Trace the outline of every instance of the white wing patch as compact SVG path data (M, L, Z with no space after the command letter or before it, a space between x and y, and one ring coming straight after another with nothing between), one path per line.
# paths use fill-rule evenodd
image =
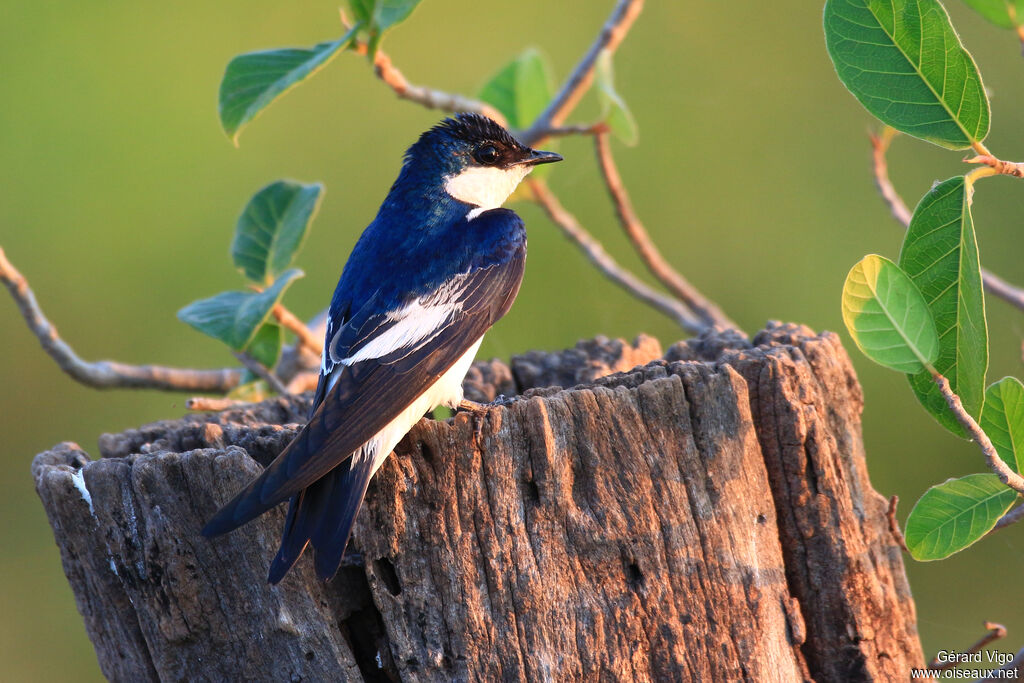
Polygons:
M390 324L387 329L364 345L353 354L344 358L340 358L336 346L341 330L335 335L325 352L329 352L332 361L347 366L363 361L382 357L398 350L412 348L436 335L453 316L462 310L462 303L459 296L467 275L458 275L433 293L418 298L404 307L390 312L386 316Z
M325 342L322 353L321 367L320 371L322 375L327 374L328 370L328 364L331 342L333 341L332 336L333 322L331 317L329 314L326 319L325 338Z

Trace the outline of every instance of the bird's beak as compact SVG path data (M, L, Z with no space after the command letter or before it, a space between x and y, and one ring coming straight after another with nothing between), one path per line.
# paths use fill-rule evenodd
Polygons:
M528 165L532 166L541 164L557 162L563 160L562 156L556 153L548 151L534 150L531 149L527 155L522 159L517 161L515 165Z

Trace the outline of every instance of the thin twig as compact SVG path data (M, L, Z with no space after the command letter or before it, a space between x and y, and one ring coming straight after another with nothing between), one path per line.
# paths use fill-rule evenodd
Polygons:
M249 354L243 351L234 351L233 354L246 368L261 378L277 393L283 395L288 395L289 391L280 379L271 371Z
M1024 178L1024 163L1018 162L1013 162L1002 160L992 154L982 142L974 142L971 147L979 154L972 158L965 158L964 161L971 164L983 164L991 168L994 174L998 174L1007 175L1020 178Z
M992 530L998 530L1014 524L1024 518L1024 505L1019 505L1003 515L996 523Z
M908 553L910 552L906 544L905 538L900 528L896 515L899 498L896 494L889 499L889 504L887 516L890 532L896 542L903 551Z
M1000 298L1021 310L1024 310L1024 290L1007 282L1000 277L989 271L982 269L983 280L985 288L988 292Z
M191 397L185 401L185 406L187 410L203 412L218 412L242 405L247 402L234 399L226 398L203 397Z
M897 134L896 129L886 126L879 136L871 132L870 137L873 150L873 168L875 181L880 193L890 208L893 217L906 227L910 224L912 213L893 186L889 177L886 154L892 141Z
M999 478L1001 482L1018 492L1024 494L1024 479L1010 468L1000 457L986 433L974 419L964 408L959 396L952 391L948 380L938 372L933 372L933 377L950 409L959 422L980 448L986 460L988 466Z
M595 266L610 279L634 296L669 316L685 329L694 333L699 333L707 329L699 317L683 303L652 289L623 268L608 254L600 243L582 227L574 216L565 209L542 180L528 178L527 182L536 200L544 209L550 218L586 255Z
M598 124L570 124L548 129L546 132L546 137L563 137L573 135L586 135L595 133L606 125L598 122Z
M71 347L59 337L55 326L46 318L24 276L8 260L0 247L0 278L11 294L29 328L38 339L45 352L51 356L62 370L81 384L96 388L136 388L196 392L227 392L238 384L241 373L236 369L196 370L153 365L132 365L111 361L88 362L81 359Z
M621 224L634 247L650 271L665 287L679 298L695 313L699 316L706 327L722 329L739 328L713 302L708 299L667 262L651 239L649 234L635 212L612 155L608 132L602 128L594 134L595 147L601 171Z
M966 654L972 654L978 652L991 643L1006 637L1007 633L1006 627L1001 624L986 621L983 625L986 630L986 634L963 652ZM960 662L958 661L948 661L940 662L937 657L932 659L928 666L929 669L940 671L956 667Z
M889 177L886 156L889 145L898 132L887 126L880 135L871 135L873 151L873 175L880 193L896 219L905 227L909 227L913 215L904 201L895 189ZM981 268L984 288L991 294L1002 299L1020 310L1024 310L1024 290L1007 282L987 269Z
M287 392L291 394L297 394L316 389L319 381L319 372L302 372L295 375L286 385Z
M533 146L549 134L551 130L559 128L591 84L596 62L603 49L613 53L625 37L634 21L643 9L643 0L619 0L591 47L581 59L562 87L521 138L525 144Z
M378 49L374 57L374 73L401 98L417 103L429 109L438 109L450 112L474 112L488 117L502 125L507 127L507 121L499 111L489 104L458 94L446 92L410 83L403 74L393 63L390 57L385 51ZM369 46L364 40L358 40L353 42L353 49L359 54L365 56L369 53ZM352 25L342 10L341 22L347 31Z
M286 308L282 304L278 303L272 308L272 313L281 326L289 330L295 334L301 345L307 348L316 355L321 355L323 348L323 344L322 340L315 336L308 326L300 320Z

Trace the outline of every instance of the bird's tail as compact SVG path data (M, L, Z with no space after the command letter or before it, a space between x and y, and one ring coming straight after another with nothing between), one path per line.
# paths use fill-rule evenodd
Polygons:
M332 578L339 568L358 512L374 469L374 459L371 453L357 454L356 457L348 458L322 478L291 499L280 548L270 567L268 579L271 584L277 584L292 567L310 543L314 547L316 572L323 581Z

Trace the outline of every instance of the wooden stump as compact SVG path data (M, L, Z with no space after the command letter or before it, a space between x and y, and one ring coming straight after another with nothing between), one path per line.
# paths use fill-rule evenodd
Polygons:
M886 681L902 679L923 660L899 548L889 533L885 502L868 481L860 430L861 391L838 337L774 323L750 342L727 333L676 344L665 355L649 337L630 344L599 339L556 354L533 352L510 362L477 363L466 382L469 398L519 397L479 418L463 413L448 421L422 420L373 480L349 550L357 554L330 583L319 582L305 557L278 587L264 580L284 519L282 508L225 537L209 541L197 533L207 518L288 443L308 399L275 399L243 409L187 417L101 438L101 460L92 461L73 443L36 456L32 471L102 670L112 680L359 680Z

